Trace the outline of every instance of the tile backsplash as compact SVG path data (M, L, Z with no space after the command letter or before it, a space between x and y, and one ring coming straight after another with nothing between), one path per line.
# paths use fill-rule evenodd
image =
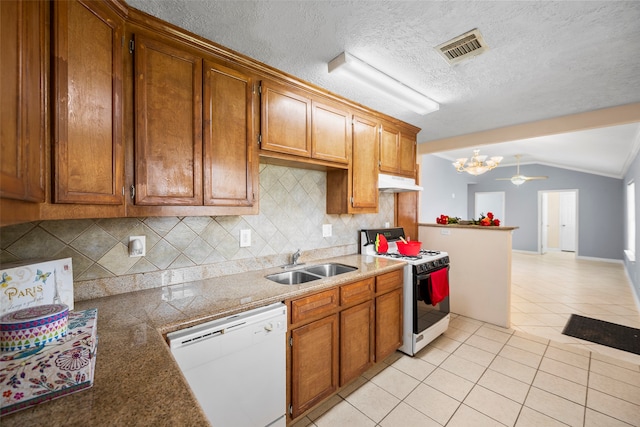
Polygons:
M32 222L0 228L0 262L5 263L18 260L72 258L76 301L80 300L235 273L246 270L266 268L287 263L291 254L299 248L304 252L301 261L357 253L358 230L362 228L382 227L385 222L394 223L394 194L380 193L379 214L345 215L326 215L326 172L260 164L260 210L259 215L203 217L159 217L65 220ZM133 258L128 257L128 242L131 235L146 235L146 257ZM251 229L251 247L239 248L240 230ZM332 237L322 237L322 224L332 224Z

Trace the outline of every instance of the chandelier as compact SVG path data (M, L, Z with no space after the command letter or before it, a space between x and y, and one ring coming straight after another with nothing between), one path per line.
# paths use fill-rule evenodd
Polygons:
M487 155L479 155L479 150L474 150L474 153L467 164L467 158L460 158L452 163L458 172L466 172L472 175L479 175L493 169L498 166L503 157L499 156L494 156L487 160Z

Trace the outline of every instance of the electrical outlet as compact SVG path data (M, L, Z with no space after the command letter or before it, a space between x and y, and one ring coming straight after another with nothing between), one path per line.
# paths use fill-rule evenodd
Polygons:
M323 237L331 237L332 235L332 224L323 224L322 227L322 233Z
M130 236L128 248L129 252L129 257L141 257L146 255L146 236Z
M250 247L251 245L251 230L249 229L242 229L244 230L240 230L240 247Z

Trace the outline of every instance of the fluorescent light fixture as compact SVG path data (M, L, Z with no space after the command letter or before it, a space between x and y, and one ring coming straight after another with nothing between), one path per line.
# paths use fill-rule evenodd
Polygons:
M336 71L344 72L349 75L392 98L405 107L419 114L424 115L439 110L439 104L426 96L418 92L395 79L374 68L361 60L346 52L344 52L329 62L328 67L329 73Z

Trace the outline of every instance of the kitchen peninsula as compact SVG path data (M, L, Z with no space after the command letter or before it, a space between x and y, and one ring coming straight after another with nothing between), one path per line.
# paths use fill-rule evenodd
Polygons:
M510 326L512 232L519 227L466 225L450 224L446 225L420 223L419 228L419 236L424 248L432 248L448 252L451 261L449 274L450 290L450 306L451 312L494 324L506 328Z

